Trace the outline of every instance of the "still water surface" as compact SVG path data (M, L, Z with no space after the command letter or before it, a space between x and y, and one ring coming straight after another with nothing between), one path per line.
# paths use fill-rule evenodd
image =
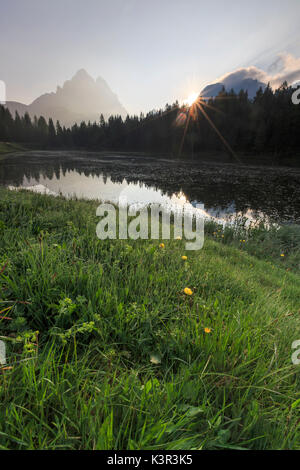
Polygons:
M61 194L67 197L94 199L117 203L121 194L127 197L128 203L139 203L143 204L160 203L171 208L188 203L193 207L197 204L204 204L204 216L224 223L236 217L246 217L249 222L262 218L285 222L300 223L300 173L298 169L243 166L206 162L185 162L146 156L89 153L85 152L59 152L35 151L10 155L0 161L0 185L28 189L54 195Z

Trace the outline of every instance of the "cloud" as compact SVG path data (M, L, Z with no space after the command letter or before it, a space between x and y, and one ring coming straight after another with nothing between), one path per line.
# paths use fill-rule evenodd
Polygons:
M259 81L264 81L266 76L266 73L262 70L261 70L254 66L238 69L232 72L226 74L219 79L218 78L218 82L226 84L238 82L249 78L258 80Z
M223 83L226 89L230 89L243 80L252 79L265 84L270 83L274 89L278 88L285 80L288 84L292 84L300 79L300 58L296 58L291 54L283 52L285 53L279 53L274 62L268 67L267 72L257 67L253 66L238 69L232 72L226 74L219 78L215 83Z
M270 84L275 88L281 85L285 80L290 84L300 79L300 58L295 58L292 54L282 53L278 55L276 67L277 69L275 75L271 76Z

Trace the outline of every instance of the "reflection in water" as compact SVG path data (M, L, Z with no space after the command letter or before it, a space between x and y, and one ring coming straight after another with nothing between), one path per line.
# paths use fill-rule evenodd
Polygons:
M18 186L9 185L9 189L26 189L38 193L56 196L60 194L68 198L75 198L93 200L98 200L104 202L118 203L126 197L127 205L135 205L138 207L156 203L161 205L166 209L170 211L175 211L185 206L185 210L188 210L195 215L209 220L213 220L221 224L229 223L239 217L245 217L249 223L255 222L257 218L250 209L244 214L236 212L234 203L230 204L227 208L223 209L221 207L204 209L195 206L204 205L198 201L189 202L186 196L183 192L175 193L171 195L164 194L162 190L151 187L147 187L144 183L130 183L124 178L122 182L115 182L109 177L82 174L75 170L64 171L61 169L53 175L51 179L44 174L41 174L38 179L24 176L22 184ZM260 218L264 218L263 213Z
M106 201L117 202L120 195L126 195L128 203L159 203L170 207L179 206L190 201L191 208L198 203L203 203L205 207L205 216L219 221L223 223L235 216L245 216L250 222L266 216L274 220L300 222L299 202L300 198L300 172L296 170L255 167L244 167L232 165L189 163L146 157L114 155L100 155L82 152L34 152L11 155L0 162L0 184L31 189L49 194L62 194L66 196Z

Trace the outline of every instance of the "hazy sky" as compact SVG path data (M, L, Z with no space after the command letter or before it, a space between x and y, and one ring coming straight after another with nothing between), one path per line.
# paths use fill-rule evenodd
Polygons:
M7 99L28 103L44 92L55 91L57 85L72 77L78 69L84 68L95 78L100 75L105 79L130 113L150 110L174 101L183 99L193 91L200 91L206 84L235 69L254 65L267 71L279 52L291 53L295 58L300 58L300 0L294 0L179 0L0 0L0 78L7 84Z

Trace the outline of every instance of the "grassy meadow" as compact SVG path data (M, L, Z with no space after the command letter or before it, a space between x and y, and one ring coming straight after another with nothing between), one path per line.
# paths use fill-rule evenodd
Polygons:
M300 338L300 236L299 227L293 226L267 231L259 227L248 233L241 228L227 229L207 224L203 250L186 252L184 240L155 241L147 240L101 241L96 238L96 202L68 200L25 192L15 192L0 188L0 338L7 346L7 363L0 368L0 449L189 449L300 449L300 366L291 364L292 342Z

